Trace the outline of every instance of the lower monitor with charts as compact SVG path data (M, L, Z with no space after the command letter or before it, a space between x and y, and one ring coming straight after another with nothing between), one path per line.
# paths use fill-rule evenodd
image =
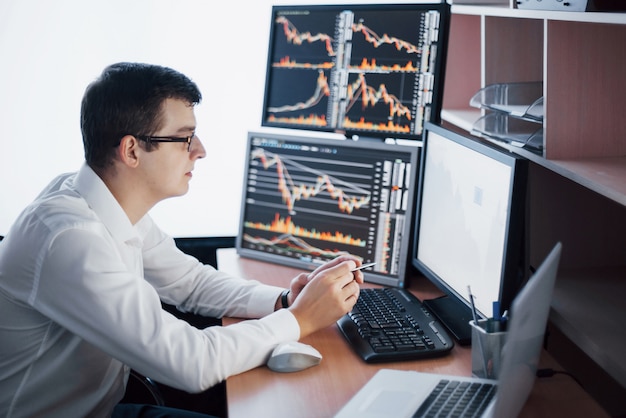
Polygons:
M471 332L468 323L472 318L469 288L473 296L478 316L483 318L500 315L507 309L528 276L528 267L526 245L526 189L529 161L481 140L470 138L431 123L426 125L419 186L412 264L447 295L440 298L423 302L463 345L471 342Z
M420 150L417 146L401 145L374 140L335 139L268 132L250 132L248 136L239 232L237 239L237 252L243 256L311 270L343 253L351 253L361 258L364 263L377 263L364 271L365 281L403 288L409 260L412 230L412 219Z

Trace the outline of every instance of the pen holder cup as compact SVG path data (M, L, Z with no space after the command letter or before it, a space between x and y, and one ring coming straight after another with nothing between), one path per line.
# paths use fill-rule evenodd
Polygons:
M501 368L501 357L507 334L504 324L497 320L487 319L485 320L479 320L477 326L473 320L469 321L472 330L471 341L472 375L480 378L497 379Z

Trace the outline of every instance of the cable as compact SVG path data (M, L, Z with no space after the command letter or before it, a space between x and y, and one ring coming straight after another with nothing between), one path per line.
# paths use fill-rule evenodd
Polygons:
M583 387L582 383L572 374L568 372L564 371L559 371L552 369L538 369L536 373L536 376L540 378L552 377L556 374L561 374L566 375L572 378L579 386Z

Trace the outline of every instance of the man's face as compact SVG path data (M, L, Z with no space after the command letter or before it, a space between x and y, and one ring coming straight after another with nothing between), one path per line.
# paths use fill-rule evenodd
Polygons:
M148 191L156 201L185 194L189 188L189 183L196 160L205 156L205 150L199 139L194 137L188 150L188 143L160 143L158 149L143 155L142 165ZM181 100L173 99L166 99L162 106L163 120L163 128L152 135L162 137L185 137L194 135L196 127L196 121L194 113L194 107Z

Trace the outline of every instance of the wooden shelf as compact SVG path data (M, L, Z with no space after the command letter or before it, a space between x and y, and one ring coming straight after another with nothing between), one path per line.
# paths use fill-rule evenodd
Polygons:
M524 157L561 175L621 205L626 206L626 156L595 158L584 158L572 160L550 160L533 152L501 142L484 138L499 146ZM441 115L442 119L466 131L471 132L473 124L482 115L479 109L468 109L466 110L444 110Z
M626 206L626 163L626 156L619 156L617 157L595 158L572 160L546 160L546 166L572 180L599 194L625 206Z
M626 363L623 358L626 347L626 311L623 306L626 293L626 268L605 267L581 269L574 271L565 270L560 272L553 298L550 320L556 326L594 361L625 388L626 386Z
M457 14L485 16L507 17L546 20L556 20L572 22L583 22L609 24L626 24L626 13L592 12L571 12L553 11L522 9L511 8L503 5L478 6L468 5L456 5L452 4L451 10L453 14Z
M477 109L444 109L441 113L442 120L450 123L468 132L471 132L474 122L478 120L481 116L481 111Z
M469 99L480 89L493 83L543 82L545 107L544 124L544 157L552 161L564 161L556 166L560 173L567 176L572 172L574 181L586 184L581 177L587 170L584 166L589 165L591 188L619 203L624 203L624 193L620 185L610 179L624 174L620 161L612 158L626 156L626 124L621 111L626 106L626 44L615 41L626 38L626 13L598 13L558 12L512 9L508 7L453 5L443 105L445 119L467 129L466 121L453 121L469 107ZM610 178L603 178L593 174L598 168Z

